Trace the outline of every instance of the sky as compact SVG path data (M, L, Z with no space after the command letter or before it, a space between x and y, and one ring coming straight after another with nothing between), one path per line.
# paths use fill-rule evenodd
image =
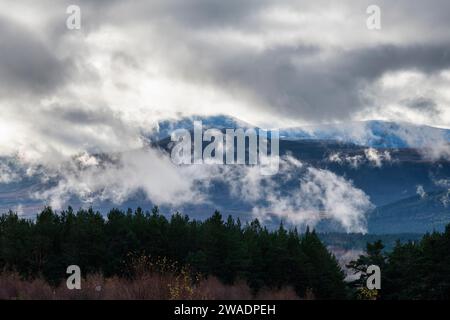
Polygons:
M68 157L103 152L109 153L140 149L143 145L142 134L153 132L160 120L178 118L184 116L225 114L259 126L270 127L285 127L327 123L343 123L375 119L450 128L450 21L448 17L450 2L446 0L420 1L416 0L376 1L226 0L134 0L58 1L0 0L0 152L0 156L16 156L26 163L37 163L56 168ZM367 7L374 4L381 9L381 30L372 30L367 27ZM67 29L68 5L78 5L81 10L81 28L76 30Z
M450 45L449 22L450 3L444 0L422 1L376 1L381 10L381 30L369 30L366 25L368 7L373 1L307 1L292 0L270 1L265 0L229 1L203 0L101 1L17 1L1 0L0 5L1 50L0 61L0 153L10 152L20 146L63 150L68 153L83 147L114 150L123 145L139 146L138 132L153 129L158 120L186 115L228 114L253 124L282 127L314 123L375 119L410 122L450 128ZM77 4L81 10L81 30L69 30L66 26L67 6Z

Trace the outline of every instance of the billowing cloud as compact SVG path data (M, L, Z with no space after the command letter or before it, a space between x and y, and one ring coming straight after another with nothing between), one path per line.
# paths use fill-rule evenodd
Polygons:
M246 200L253 205L253 214L263 221L274 218L280 219L296 225L305 225L314 226L323 219L328 219L337 223L347 232L366 232L366 215L373 207L369 197L361 190L355 187L352 182L327 170L314 168L301 162L294 158L288 156L282 158L279 175L275 177L260 176L257 168L246 168L244 173L240 172L234 175L228 175L227 181L231 184L234 195Z
M245 204L253 215L263 220L277 218L298 226L314 226L324 218L336 223L348 232L366 232L366 214L372 207L369 197L361 190L353 186L352 182L327 170L313 168L290 156L280 158L280 172L273 176L261 175L261 168L257 166L223 165L203 165L181 166L174 165L167 153L151 148L146 148L127 153L112 155L93 155L85 153L78 155L58 166L45 167L41 166L30 167L15 174L15 182L27 177L39 180L39 188L30 194L31 198L50 205L56 209L61 209L74 202L85 206L106 203L120 205L140 193L144 195L148 201L173 208L185 205L195 205L212 203L210 197L219 182L222 186L223 197ZM1 177L10 177L11 171Z
M53 184L45 189L34 193L32 197L44 201L57 209L65 207L75 197L84 203L90 205L103 201L107 201L117 204L121 204L141 191L145 194L148 200L161 205L178 205L184 203L195 203L205 201L204 196L199 193L200 187L212 177L207 175L209 171L195 166L180 168L173 164L169 157L156 149L147 148L106 158L83 154L57 168L41 168L36 174L44 181L52 179Z
M18 96L23 95L27 96L31 99L52 92L65 85L71 65L70 61L65 61L57 56L55 52L43 41L39 39L39 35L33 31L21 25L14 20L6 19L0 16L0 27L2 30L1 40L2 46L2 53L0 61L0 93L4 96L14 95Z

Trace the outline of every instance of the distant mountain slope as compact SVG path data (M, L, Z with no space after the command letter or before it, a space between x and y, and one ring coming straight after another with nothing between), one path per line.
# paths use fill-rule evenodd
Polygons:
M424 159L423 152L413 148L406 148L393 132L401 132L405 126L377 121L363 123L360 133L373 138L371 145L379 147L375 150L355 143L351 138L356 129L351 126L342 125L341 131L347 128L349 135L345 138L337 133L333 134L331 127L322 127L322 135L308 136L295 135L280 140L280 155L289 155L312 167L328 170L352 182L355 187L364 191L377 209L369 218L369 231L379 233L418 232L430 231L434 228L441 228L448 220L450 209L431 200L435 198L440 199L443 186L436 185L436 181L443 181L450 177L450 161L443 159L436 161ZM23 168L17 168L21 165L5 158L0 158L0 211L21 210L26 214L33 214L45 204L33 197L34 193L48 189L49 185L56 186L58 177L52 177L44 182L37 177L27 177ZM208 191L208 202L201 204L189 204L174 208L166 208L166 212L177 210L199 219L209 216L215 209L239 217L244 221L252 218L252 208L249 204L232 197L226 185L216 182L212 182ZM167 121L160 123L160 131L153 142L163 149L170 150L170 141L168 137L173 130L180 128L191 130L195 120L202 121L204 128L252 128L250 124L229 117L217 116L215 117L197 117L187 118L177 121ZM121 208L138 207L151 208L153 204L144 192L136 192L119 205L106 200L90 204L83 203L75 197L71 198L69 204L75 207L92 205L95 209L106 211L117 206ZM420 136L422 131L428 132L429 144L435 143L430 135L446 136L447 130L406 125L416 136ZM298 188L301 172L292 172L293 181L280 183L280 192L285 193ZM108 155L94 155L99 164L112 161ZM422 199L417 195L418 185L429 193L429 197ZM381 148L382 145L396 145L396 148ZM325 222L323 231L332 231ZM288 129L294 134L296 129Z
M421 126L403 122L390 122L375 120L369 121L350 122L335 124L322 124L291 128L279 128L280 132L280 137L285 140L332 140L359 145L377 148L417 148L426 147L431 141L443 143L450 143L450 130L426 126ZM181 128L191 130L193 129L193 121L202 121L204 128L215 128L219 129L232 128L257 128L253 125L232 117L221 115L207 117L195 116L172 120L163 121L159 123L159 131L155 138L159 139L163 139L169 136L173 130Z
M204 130L211 128L223 129L232 128L250 128L254 127L252 125L238 119L232 117L219 115L217 116L211 116L207 117L199 116L185 117L180 119L174 120L168 120L162 121L158 124L159 130L157 134L153 138L154 141L164 139L170 136L173 131L177 129L185 129L190 131L193 130L193 125L194 121L201 121L203 126Z
M377 206L387 204L416 194L417 186L421 185L425 190L432 191L440 189L435 184L435 180L445 179L450 176L450 161L426 161L417 150L408 148L392 149L377 149L377 155L380 159L368 159L368 147L330 140L280 140L280 155L290 155L301 161L318 168L329 170L352 181L357 188L361 189L370 196L372 202ZM170 139L164 139L159 146L168 148ZM223 195L215 199L217 204L222 204ZM230 201L224 200L225 208L230 207Z
M365 152L367 147L333 141L307 140L292 141L288 140L280 140L280 151L282 155L289 154L296 158L317 168L329 170L352 181L354 186L364 191L370 198L373 204L379 207L410 197L415 197L418 185L422 186L428 193L439 190L434 181L444 179L450 176L450 162L432 162L423 160L418 152L413 149L379 149L379 153L389 152L390 159L382 160L379 165L367 160ZM225 185L212 183L209 195L211 203L202 205L185 206L178 209L184 213L197 217L206 216L216 209L228 214L239 216L243 219L250 217L251 207L244 203L231 198ZM33 212L40 202L32 198L32 193L48 188L37 179L26 179L19 182L13 182L0 184L0 210L15 209L17 205L22 204L24 212ZM120 207L124 208L141 206L149 208L153 205L144 194L138 194L126 200ZM117 205L106 201L99 203L94 203L93 206L98 209L107 210ZM298 185L283 184L283 192L295 189ZM72 199L71 204L75 207L82 205L77 199ZM358 164L347 160L349 159L358 159ZM338 162L332 155L339 155ZM401 228L395 232L402 232ZM292 175L298 175L294 171ZM165 143L169 143L166 138Z
M367 147L354 146L343 144L337 144L308 141L295 141L291 142L280 142L281 150L290 150L294 156L317 167L329 170L352 181L356 187L361 189L370 196L372 202L378 206L390 203L407 197L416 195L417 186L421 185L426 191L434 191L441 188L435 184L436 180L444 179L450 176L450 162L446 161L434 162L423 160L420 154L415 149L382 149L382 153L387 152L390 158L382 160L379 164L369 161L366 156ZM332 156L339 154L339 162L334 162ZM354 159L358 159L355 164Z
M396 233L400 232L423 233L434 230L438 231L442 231L447 224L450 223L450 190L429 193L422 197L418 195L401 200L378 208L371 213L369 217L369 233Z

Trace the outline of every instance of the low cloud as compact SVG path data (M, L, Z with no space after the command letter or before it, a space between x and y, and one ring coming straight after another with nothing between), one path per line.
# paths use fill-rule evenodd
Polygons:
M373 148L369 148L364 150L365 156L368 161L374 166L376 167L380 167L382 166L382 162L388 162L392 161L390 153L387 151L379 151Z
M345 164L350 166L355 169L359 168L360 165L364 164L368 164L375 167L382 167L383 163L389 163L393 161L390 152L386 150L382 151L372 148L365 149L363 154L350 155L338 152L337 153L333 153L328 156L327 161L340 164Z
M4 161L4 159L0 159L0 184L7 184L19 179L19 174L15 169L9 162L10 161Z
M61 209L75 201L85 205L95 205L105 201L119 206L141 191L151 203L173 207L185 205L211 204L210 195L217 181L226 185L228 189L223 189L224 196L249 206L254 217L264 220L275 218L282 219L294 225L301 226L308 225L313 227L323 219L334 221L348 232L366 232L365 213L372 208L369 197L362 191L353 186L352 182L340 177L329 171L311 167L290 156L281 159L279 174L272 176L261 175L259 166L217 165L200 165L178 166L174 165L167 154L157 149L146 148L123 154L111 155L94 155L83 153L60 165L50 167L34 166L21 171L40 180L39 190L30 194L33 199L50 205L57 209Z
M346 232L367 232L365 215L372 207L369 197L361 190L353 186L352 182L340 177L328 170L318 169L302 163L296 159L289 156L283 158L280 169L280 175L276 177L264 177L257 174L251 169L240 179L233 179L232 183L235 196L239 194L254 205L253 214L264 221L275 217L296 225L305 225L314 226L323 219L328 219L338 223Z
M450 205L450 179L443 179L435 180L433 179L434 184L439 187L442 188L447 189L440 198L441 203L446 207Z
M418 185L416 188L416 194L420 196L421 199L424 199L427 195L427 194L424 189L422 185Z
M183 203L190 203L194 204L203 200L204 196L196 189L197 183L200 184L206 173L196 166L188 167L181 169L172 163L167 155L156 149L147 148L114 156L102 160L91 155L83 154L53 171L50 167L41 171L43 181L48 181L48 175L53 174L52 180L56 180L56 184L43 191L36 192L33 197L48 203L57 209L63 208L75 197L87 204L92 204L103 201L110 201L115 204L121 204L133 196L139 191L143 191L149 200L160 205L177 205Z

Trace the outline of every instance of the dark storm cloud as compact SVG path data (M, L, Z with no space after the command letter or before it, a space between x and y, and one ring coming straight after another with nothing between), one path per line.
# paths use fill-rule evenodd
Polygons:
M82 0L58 2L56 11L61 14L50 13L45 31L51 32L46 43L39 30L27 29L12 21L0 20L2 51L0 57L0 78L1 90L32 95L51 92L63 86L84 87L98 75L94 73L78 77L68 76L73 70L70 63L62 61L56 50L72 33L65 28L65 5L80 4L82 15L82 29L78 47L74 46L73 53L79 67L90 70L83 56L98 49L108 51L103 47L96 47L96 41L85 42L88 36L112 27L108 32L114 36L114 31L123 32L131 39L137 39L134 46L121 46L101 54L110 56L112 63L125 66L119 72L125 71L132 75L149 65L161 65L180 81L200 88L212 87L246 104L256 113L261 110L289 119L313 121L340 120L350 118L370 104L364 90L389 72L413 70L432 75L450 67L449 1L377 1L382 10L382 27L373 43L365 39L374 35L365 27L366 9L372 1L346 1L337 6L335 1L253 0L212 0L92 1ZM319 30L317 34L283 39L282 33L295 34L295 22L305 28L310 23L327 24L327 13L334 11L350 21L358 21L353 33L347 33L338 23L345 23L338 19L325 29L329 32ZM98 85L111 80L116 83L116 90L132 90L133 84L122 80L120 73L113 79L97 78ZM283 13L295 12L292 26L283 19ZM254 38L262 46L256 49L247 44ZM225 38L224 32L229 32L241 42ZM283 10L273 21L272 8ZM157 57L147 58L146 53L163 52ZM272 32L275 39L280 34L280 42L266 37ZM436 100L430 110L438 110L440 103ZM342 39L342 45L337 41L326 42L332 39ZM405 100L412 101L417 98L412 96ZM416 103L410 101L411 110ZM72 115L76 123L79 116ZM219 114L228 110L217 110Z
M261 8L262 8L269 2L265 0L247 0L249 1L233 0L224 1L218 0L195 0L193 1L173 0L171 1L155 1L147 7L151 10L156 10L156 13L169 13L177 23L185 24L197 28L216 26L233 25L237 26L250 17Z
M381 45L376 47L366 48L349 52L344 52L340 55L343 61L342 66L339 71L343 73L348 72L355 75L361 75L368 78L373 78L378 77L383 73L390 70L413 69L427 73L431 73L446 68L450 65L450 42L449 44L431 45L410 45L406 46L386 45Z
M149 1L145 0L124 1L116 0L81 0L75 1L65 0L66 5L73 4L78 4L86 9L88 15L95 13L96 18L105 19L111 23L121 21L149 19L168 19L173 22L189 29L198 29L210 27L242 27L246 25L257 28L254 17L263 10L271 7L284 6L307 13L314 9L320 8L323 14L332 9L337 2L333 0L244 0L153 0ZM414 27L421 23L432 24L437 29L441 28L445 29L449 24L448 17L450 10L450 2L446 0L433 0L429 1L415 0L398 0L394 2L390 0L347 0L341 2L337 8L351 7L362 14L359 18L365 20L366 8L370 5L377 5L381 7L383 17L386 27L394 28L407 21ZM349 16L349 19L358 18ZM318 15L316 19L322 19Z
M58 123L63 122L86 126L103 124L105 125L109 124L112 128L121 120L114 116L109 109L105 107L101 108L91 109L89 107L85 106L68 105L62 106L58 105L54 105L46 111L43 111L44 116L53 117ZM125 125L124 123L120 123L121 125Z
M433 99L426 97L419 96L421 97L416 97L403 100L401 103L412 109L422 113L427 114L432 117L436 117L439 116L440 112L438 109L438 105L437 104Z
M429 75L450 67L450 39L446 38L436 41L432 36L441 37L440 31L449 25L446 12L450 9L450 2L438 0L429 2L417 1L379 2L382 12L384 32L388 33L398 28L418 30L417 40L410 44L402 43L401 39L391 44L361 45L333 49L333 54L324 59L315 58L328 48L321 43L321 38L313 39L314 45L296 42L270 46L261 51L246 50L224 43L220 46L202 43L195 38L196 32L231 29L237 32L251 32L264 35L264 23L257 19L258 14L264 9L278 5L286 5L307 12L312 8L321 8L325 13L332 1L319 1L315 4L305 1L222 1L200 0L185 1L179 0L138 2L135 6L121 6L124 10L113 11L111 6L106 19L109 23L129 21L162 21L161 32L173 47L167 57L180 74L200 84L212 82L219 88L253 102L260 108L274 112L281 116L314 121L347 119L370 103L363 93L364 89L388 72L411 70L419 71ZM342 5L358 9L355 18L361 20L361 28L365 28L366 8L371 1L347 1ZM177 59L177 47L189 51L190 59ZM430 40L420 37L427 33L427 27L436 29L436 34L430 34ZM107 5L100 3L97 8Z
M362 86L369 84L377 79L385 73L406 70L415 70L430 74L450 67L450 45L420 46L407 46L403 47L389 45L350 50L342 50L326 61L313 59L315 55L320 54L321 49L308 47L300 48L280 47L257 54L251 53L225 56L224 52L202 57L206 59L221 58L207 63L209 68L206 72L214 75L219 85L238 90L247 89L259 103L275 109L280 113L300 118L315 120L319 119L345 119L360 108L364 103L361 93Z
M68 79L68 75L70 63L62 61L56 57L53 51L44 43L39 40L39 35L34 33L15 22L0 17L0 85L0 90L5 94L25 95L32 94L46 94L65 84Z
M110 22L119 21L141 20L145 19L162 20L167 19L171 22L191 28L217 27L230 25L235 26L240 26L252 20L248 20L261 9L274 2L269 0L229 0L225 1L221 0L161 0L124 2L116 0L112 1L96 1L83 0L79 3L83 7L88 8L90 12L95 12ZM122 10L117 11L118 7Z

